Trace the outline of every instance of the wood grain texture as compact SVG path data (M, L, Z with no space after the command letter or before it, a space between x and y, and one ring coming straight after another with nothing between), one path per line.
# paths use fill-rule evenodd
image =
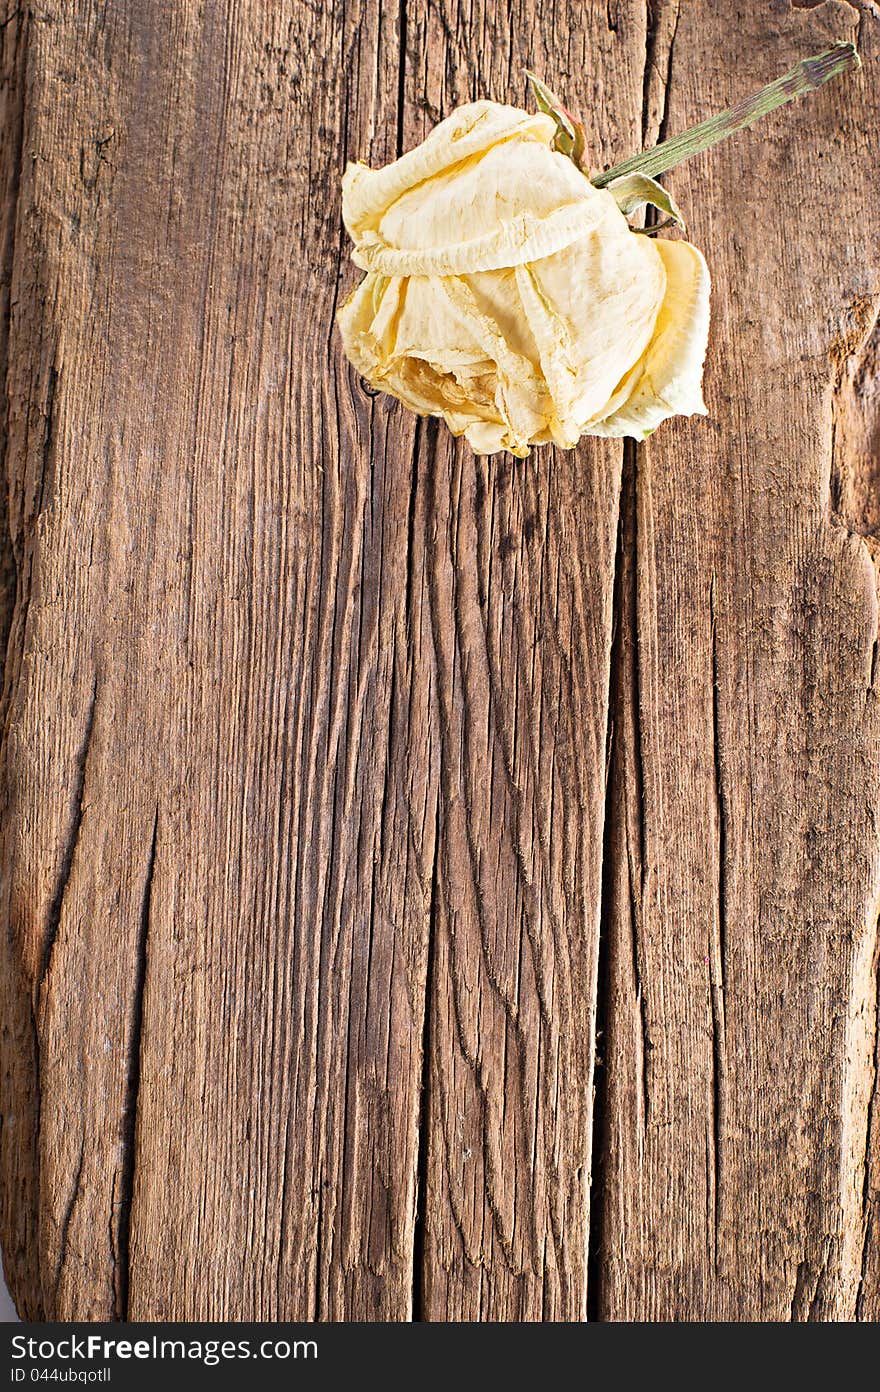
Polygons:
M625 482L623 572L609 869L607 1023L598 1307L605 1318L853 1319L862 1281L867 1125L876 1023L878 749L876 580L871 555L841 508L836 477L853 457L835 430L834 386L877 322L880 247L875 231L854 209L867 206L876 116L870 84L860 80L793 109L676 171L669 180L713 266L713 348L706 377L711 421L699 430L680 422L632 456ZM876 53L877 20L848 6L664 6L667 23L653 55L665 80L664 123L677 130L699 119L708 89L721 107L831 40L858 38L868 65ZM803 191L784 207L776 202L780 187Z
M878 109L869 69L681 169L669 179L715 275L714 326L706 386L712 419L667 424L646 447L586 441L575 451L486 459L365 388L344 362L332 316L355 279L340 221L339 180L346 158L385 163L465 99L526 100L522 68L532 66L588 115L598 165L681 128L839 36L876 56L880 26L871 4L598 3L169 0L12 9L0 32L0 224L5 298L0 347L10 568L0 762L0 910L3 918L0 1197L5 1269L22 1313L49 1319L876 1319L880 1314L880 1108L875 1089L880 733L876 686L879 243L869 217Z
M588 442L569 455L545 449L526 461L479 459L433 426L422 429L415 470L428 483L416 530L427 534L425 581L430 605L440 747L439 841L428 994L420 1312L427 1319L580 1319L586 1312L592 1083L611 615L621 446ZM603 7L559 6L537 16L533 7L424 5L407 4L407 68L421 84L410 107L428 103L428 116L406 128L407 144L462 101L520 91L524 66L538 66L595 116L608 141L595 158L611 158L612 142L635 145L640 73L633 62L614 68L615 36ZM625 4L617 20L628 32L627 54L644 42L644 7Z

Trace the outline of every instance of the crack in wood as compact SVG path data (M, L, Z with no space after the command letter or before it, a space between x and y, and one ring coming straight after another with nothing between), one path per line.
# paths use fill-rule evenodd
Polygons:
M633 861L628 829L626 836L628 901L628 919L630 931L631 970L639 1023L639 1040L638 1065L642 1114L641 1118L643 1135L647 1132L650 1116L649 1055L653 1048L648 1028L646 995L643 981L642 950L640 938L642 897L633 873Z
M862 1244L858 1283L856 1291L855 1308L855 1321L870 1320L871 1316L866 1308L865 1289L868 1276L868 1267L877 1228L875 1220L875 1200L872 1191L872 1151L880 1138L880 1101L877 1084L880 1080L880 918L876 918L874 929L874 945L872 967L875 995L872 1059L872 1076L870 1084L861 1201Z
M98 673L94 677L92 694L86 717L84 733L75 767L70 822L54 890L47 913L43 945L36 985L35 996L39 997L48 978L60 924L64 900L68 885L79 840L83 813L83 803L87 766L94 726L98 688Z
M652 0L647 0L646 7L645 51L643 72L642 91L641 130L643 148L647 146L650 116L651 70L654 65L654 50L657 40L657 9Z
M407 632L408 647L412 648L415 632L413 620L414 576L414 544L417 490L418 482L418 462L421 446L423 418L417 417L414 429L411 472L407 517L406 576L403 608Z
M802 422L776 410L756 428L739 374L742 354L706 374L719 421L666 426L649 448L624 447L626 482L614 498L618 446L593 446L515 466L514 507L509 459L478 466L475 489L491 493L491 520L472 527L465 451L419 420L408 475L403 415L380 401L366 408L324 323L341 290L343 237L336 218L340 148L363 154L372 132L376 164L411 140L418 114L468 93L501 96L528 44L591 99L603 139L634 138L639 116L651 143L724 82L730 42L755 52L745 8L732 35L707 6L696 15L673 1L650 5L643 70L640 4L556 14L546 40L517 0L472 12L413 0L343 21L308 47L323 70L291 124L250 96L247 62L274 19L243 10L235 30L218 41L199 28L196 49L155 37L156 69L180 97L173 119L137 147L157 176L126 203L132 178L114 188L108 224L128 234L98 239L86 252L95 296L78 323L82 236L39 251L35 282L58 276L59 299L28 305L36 370L19 356L14 529L23 543L12 643L8 848L38 821L54 739L39 730L43 691L28 673L34 655L56 707L68 669L53 609L71 577L83 600L72 657L107 643L110 626L96 612L103 584L137 627L131 718L113 749L103 750L101 790L129 811L136 845L111 840L134 880L119 953L102 936L103 910L76 948L99 946L127 1005L102 1081L124 1086L123 1143L96 1118L77 1167L52 1153L59 1079L74 1072L50 1056L46 1023L41 1221L62 1219L63 1280L50 1247L31 1262L55 1302L73 1315L102 1299L123 1315L173 1310L273 1314L287 1303L316 1317L714 1317L735 1307L747 1315L785 1317L798 1258L805 1314L822 1314L838 1298L839 1260L815 1274L824 1224L840 1198L833 1156L792 1221L818 1126L790 1165L791 1135L840 1112L830 1068L808 1057L809 1083L778 1127L762 1088L799 1062L801 1025L824 1017L803 968L830 967L817 989L839 992L846 948L829 939L814 957L794 874L782 888L763 869L788 792L773 740L822 615L788 590L783 561L790 537L809 545L795 448L815 440L806 396ZM229 854L205 900L212 933L233 930L235 964L218 965L196 933L165 942L152 899L160 808L191 750L165 772L146 806L129 796L125 743L152 696L141 691L156 636L171 636L177 619L173 585L183 576L189 664L178 705L147 724L152 737L179 717L203 760L175 804L175 826L192 814L194 862L223 843ZM153 362L161 349L184 350L177 328L203 316L197 388L155 375L159 431L143 417L143 459L179 442L184 476L131 471L104 492L71 464L103 457L80 408L115 384L119 358L103 353L110 311L133 361ZM208 1078L232 1079L214 1038L204 1045L201 1010L237 1005L238 967L258 963L259 1004L273 1017L270 1041L260 1008L242 1013L230 1114L205 1122L203 1175L181 1188L181 1213L161 1213L166 1136L148 1084L172 1058L181 1136L200 1128L200 1065ZM48 891L31 907L26 854L9 881L13 924L55 995L73 954L53 948L43 919L51 893L64 935L87 838L73 822L98 803L96 754L86 775L80 732L62 712L67 760L88 787L51 827ZM732 233L722 211L699 210L717 264L716 319L748 337L755 312L750 278L736 282L737 255L761 269L765 238L773 238L772 208L751 243L754 203ZM71 95L37 70L34 217L38 230L75 179L77 136L70 148L55 148L55 101L90 129L77 82ZM310 204L288 180L318 191L318 232L281 273L248 255L255 222L289 196L307 232ZM216 183L189 187L188 75L228 63L220 122L200 78L192 90L199 141L215 129L225 152ZM788 754L811 831L821 829L824 808L808 801L829 763L812 739L818 700L793 724ZM829 637L831 681L818 694L839 699L833 675L876 680L878 640L845 622ZM271 715L256 695L277 674L299 703L295 739L285 725L280 777L265 759ZM139 243L184 193L192 212L151 269L149 314L141 315ZM146 1258L149 1242L186 1244L195 1231L214 1263L207 1288L195 1262L163 1289L164 1272ZM201 972L182 1006L179 1034L152 1023L172 950L184 971ZM223 1208L231 1141L244 1137L258 1198ZM250 813L281 829L289 809L290 841L270 830L258 852L264 884L282 883L265 906L247 864ZM713 555L725 571L722 633L711 588L711 720L702 566ZM211 687L198 688L206 667L224 710L241 716L227 768L208 722L215 719ZM869 787L874 730L850 739L849 786ZM750 1191L754 1146L772 1145L780 1181L761 1196ZM867 1310L872 1189L865 1174L859 1306ZM386 499L394 493L398 534L360 551L365 517L384 526ZM16 1066L21 1077L33 1069L26 1014L34 981L24 981ZM854 856L866 845L855 821L876 811L869 791L836 846ZM235 365L225 362L221 297L237 305ZM151 546L151 520L168 543L147 576L128 566ZM241 1121L255 1094L285 1104L245 1133ZM263 519L240 600L226 583ZM92 1025L58 1012L75 1045L101 1047ZM255 1279L235 1271L229 1254L261 1243ZM115 74L128 72L123 24L106 41ZM749 353L765 344L808 354L793 317L786 342L749 338ZM137 935L141 859L153 800L157 803ZM287 353L292 366L267 392L262 368ZM38 1187L5 1156L7 1191ZM72 21L61 38L83 57L89 38ZM50 371L53 326L64 313L64 352ZM716 1233L715 1272L698 1237L705 1220ZM76 537L84 523L95 536L95 573ZM111 857L95 858L113 915ZM93 98L131 99L102 75ZM296 658L269 671L273 637ZM834 924L854 922L842 895L826 916ZM360 772L386 741L386 762L365 782ZM114 1289L108 1295L105 1225L107 1200ZM189 496L188 557L175 561ZM400 1108L394 1146L380 1104ZM404 724L411 687L427 713ZM711 1063L703 965L708 934ZM705 515L693 507L695 474L705 484ZM684 53L699 50L701 67L683 79ZM79 990L96 975L89 960L70 984ZM833 595L850 599L847 574L834 578ZM106 521L112 555L105 573L100 553ZM866 108L852 84L853 130ZM182 904L203 882L181 876ZM166 313L160 297L179 294L180 312ZM294 322L272 337L292 298ZM766 935L787 932L777 960ZM35 542L33 504L47 505ZM154 41L149 22L137 25L138 41ZM379 874L413 894L400 901ZM734 517L737 460L743 511Z
M148 945L153 886L156 862L159 816L158 803L155 812L142 898L141 915L137 939L129 1037L127 1045L128 1068L121 1140L122 1158L119 1174L120 1194L115 1206L118 1210L114 1248L114 1273L115 1317L125 1321L129 1316L131 1265L130 1235L136 1161L137 1126L141 1073L141 1059L144 1007L148 962Z
M626 600L629 629L628 655L631 668L631 695L629 700L633 729L632 745L635 761L635 792L634 801L637 817L640 901L644 895L648 865L645 805L645 770L642 722L642 665L638 619L639 593L638 589L639 543L638 447L634 441L626 441L624 447L624 479L630 482L621 486L631 489L630 503L632 514L632 567L631 582Z
M642 680L639 629L639 504L638 481L639 451L636 441L627 439L625 443L621 487L621 547L615 567L621 574L620 586L614 585L619 601L618 615L620 642L616 652L612 651L612 664L620 670L620 684L615 686L614 709L625 703L629 731L621 771L623 804L625 808L625 835L632 976L639 1019L641 1046L639 1058L642 1105L642 1131L647 1132L650 1113L649 1057L653 1047L648 1026L642 941L642 913L648 870L647 834L642 719ZM635 810L637 862L631 834L630 807ZM629 755L631 751L634 759L631 796L625 796L630 774Z
M57 355L50 364L47 381L45 404L43 408L44 422L44 434L41 453L41 465L38 498L36 508L36 518L42 516L44 510L45 494L47 477L52 478L54 472L55 428L55 401L58 378Z
M407 0L400 0L398 12L398 30L399 46L397 80L397 113L396 152L398 159L404 152L404 141L406 85L407 35Z
M3 43L8 43L6 29L20 16L23 21L15 33L15 53L9 64L10 82L15 84L14 108L9 114L7 129L10 146L8 157L8 177L6 190L7 210L0 282L0 380L2 384L4 407L0 421L0 464L3 470L4 486L0 491L0 652L3 656L4 687L6 683L9 649L18 584L18 558L10 523L9 500L12 482L7 454L10 430L9 348L12 330L13 293L22 174L25 127L24 92L30 34L30 12L16 8L2 21Z
M794 1290L791 1303L791 1322L815 1322L823 1317L820 1307L824 1296L824 1289L832 1247L831 1238L826 1236L822 1241L822 1253L818 1269L813 1261L805 1257L798 1265Z
M671 22L671 32L667 41L665 35L670 26L666 16L671 7L667 0L646 0L645 52L642 87L642 105L641 120L643 149L658 144L666 138L670 106L670 92L673 50L679 21L680 3L676 0ZM652 133L652 112L654 104L654 78L662 85L662 98L656 134ZM648 212L656 217L656 210L649 206ZM661 55L664 60L662 70L660 65ZM646 216L646 225L650 225Z
M728 819L724 782L720 725L717 626L715 606L715 575L710 582L709 600L711 641L712 737L717 837L717 854L718 876L717 911L709 954L709 981L712 1034L712 1108L713 1186L713 1249L715 1268L718 1271L718 1243L722 1173L722 1144L725 1100L726 1056L725 1029L725 975L726 969Z
M37 1245L37 1232L43 1205L43 1172L40 1142L43 1104L42 1055L40 1035L32 994L28 1004L28 1029L33 1062L33 1124L30 1135L33 1145L27 1160L33 1166L36 1201L27 1217L29 1232L34 1249ZM42 1306L42 1280L38 1277L35 1283L41 1303L32 1314L43 1316L45 1312ZM4 1254L3 1271L7 1270Z
M857 50L860 54L864 52L864 33L869 17L875 21L880 20L880 5L874 0L850 0L844 0L851 8L857 11L858 17L855 42Z
M710 584L711 673L714 772L718 841L718 922L720 970L720 986L724 989L726 956L727 920L728 826L729 819L723 769L723 761L720 723L717 622L715 603L715 575Z
M69 1229L73 1213L80 1191L85 1152L85 1140L81 1138L78 1158L70 1194L65 1209L60 1228L59 1251L56 1267L52 1303L53 1309L57 1309L59 1290L67 1255Z
M790 1322L802 1322L804 1318L804 1310L809 1308L809 1297L807 1293L810 1285L811 1267L809 1261L803 1260L799 1263L796 1275L795 1285L791 1301Z
M829 454L828 496L831 521L867 542L872 562L878 563L877 541L880 536L880 299L874 296L860 296L850 304L845 313L846 331L831 351L835 372Z
M680 7L677 3L675 10L672 31L669 41L666 56L666 70L663 85L663 104L661 112L656 143L660 144L667 138L669 117L671 105L671 86L673 67L673 55L679 20Z
M604 1205L606 1200L606 1149L608 1141L609 1116L607 1056L611 985L611 941L614 930L613 912L614 837L616 829L616 802L622 791L616 777L619 733L615 720L615 712L620 702L624 671L623 649L629 619L626 598L623 594L624 579L625 511L629 494L626 484L632 465L630 441L623 444L623 468L618 495L617 536L614 564L614 586L612 598L611 645L608 667L604 810L602 836L602 874L596 976L596 1005L588 1195L589 1199L586 1263L586 1319L594 1323L602 1318L602 1274Z
M323 1247L324 1182L323 1177L323 1171L319 1169L318 1174L316 1226L315 1264L313 1286L313 1312L312 1317L314 1322L321 1322L323 1310L322 1301Z
M602 1312L603 1207L605 1198L605 1154L607 1142L608 1114L607 1089L608 1085L607 1060L609 1001L611 979L609 941L611 929L605 907L610 897L610 857L603 856L603 885L597 958L597 980L595 1034L592 1087L592 1105L588 1184L585 1189L588 1196L588 1220L586 1230L586 1275L585 1314L588 1322L600 1321ZM611 794L609 781L606 794L606 814L603 841L610 836L609 798ZM613 746L615 735L613 723L609 718L608 733L609 746Z
M432 1054L432 1033L431 1022L435 981L435 938L438 916L440 843L440 800L438 791L435 812L434 851L430 881L431 885L428 918L428 929L421 1062L417 1144L415 1211L413 1234L413 1264L411 1320L422 1323L427 1317L428 1309L426 1285L427 1257L426 1245L429 1184L429 1124L431 1101L430 1081Z

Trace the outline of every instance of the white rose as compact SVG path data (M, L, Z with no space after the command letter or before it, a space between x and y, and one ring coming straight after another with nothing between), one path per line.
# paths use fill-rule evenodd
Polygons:
M709 275L702 253L684 240L654 240L632 231L609 189L597 189L569 158L551 148L557 128L553 118L482 100L458 109L413 150L382 170L349 164L343 179L343 218L354 245L353 261L368 273L337 315L345 351L361 376L422 415L440 416L480 454L506 449L523 457L531 445L550 441L569 448L584 434L643 438L672 414L706 413L700 386L709 325Z

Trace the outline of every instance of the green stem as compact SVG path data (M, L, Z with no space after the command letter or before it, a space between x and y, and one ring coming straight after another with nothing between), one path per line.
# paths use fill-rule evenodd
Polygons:
M836 76L858 69L861 65L855 45L841 42L825 53L803 60L788 72L753 95L739 102L731 108L656 146L652 149L634 156L607 170L591 176L591 183L600 188L625 174L640 173L655 177L754 123L773 110L818 87Z

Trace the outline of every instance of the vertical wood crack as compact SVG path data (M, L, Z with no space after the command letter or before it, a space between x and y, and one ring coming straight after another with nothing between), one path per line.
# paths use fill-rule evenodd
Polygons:
M425 1284L426 1252L425 1243L427 1216L429 1148L430 1082L432 1039L431 1020L434 977L435 943L439 886L440 833L440 799L438 791L435 813L435 834L429 912L422 1043L419 1112L418 1116L415 1215L413 1238L412 1322L425 1321L427 1304Z
M871 1318L865 1307L865 1286L873 1243L877 1238L877 1226L874 1220L874 1206L871 1189L872 1170L871 1155L872 1146L876 1146L878 1119L878 1066L880 1062L880 1010L875 1005L874 1018L874 1035L872 1053L872 1073L865 1142L864 1169L861 1200L862 1222L862 1245L859 1276L855 1304L855 1320L860 1321ZM875 984L875 1001L880 1002L880 919L875 924L874 949L872 967Z
M634 439L623 440L623 461L618 514L618 541L615 559L612 636L609 676L607 766L596 1021L587 1309L588 1320L602 1318L603 1222L609 1201L605 1180L605 1153L610 1129L608 1064L602 1055L608 1053L613 959L620 946L622 893L626 893L630 931L631 975L635 998L641 1074L639 1081L643 1133L647 1129L650 1106L649 1061L653 1046L650 1036L641 941L641 916L648 872L648 832L646 819L641 657L638 628L639 503L638 488L639 445ZM649 0L646 9L645 56L642 84L642 143L646 147L664 139L669 120L671 73L680 6ZM655 80L663 84L658 129L654 132ZM616 881L625 870L626 879L622 888ZM615 819L623 823L612 836ZM625 854L626 866L615 864ZM651 224L651 208L645 222Z
M44 409L44 435L41 454L41 464L38 501L36 507L36 516L39 517L43 514L46 489L47 476L50 480L50 491L54 467L54 454L56 439L56 417L55 402L58 379L57 358L54 358L49 368L46 390L46 401Z
M406 60L407 54L407 0L400 0L398 16L398 25L399 47L398 64L396 152L398 159L403 153L405 105Z
M129 1038L127 1050L128 1072L122 1130L122 1156L117 1235L115 1246L114 1287L117 1319L128 1320L130 1297L130 1228L136 1158L136 1132L141 1073L141 1053L144 1000L147 971L151 905L156 856L159 809L156 805L152 835L144 886L136 955L136 963Z
M3 669L5 677L13 612L18 584L17 549L11 536L9 510L10 472L7 457L10 418L9 371L9 351L12 328L12 303L23 158L25 123L24 90L28 59L29 27L30 15L17 6L4 18L0 27L4 31L17 19L22 20L16 41L17 52L9 67L17 86L14 120L9 122L8 137L11 145L7 191L9 206L5 240L2 253L2 276L0 280L0 305L3 309L0 324L0 379L3 389L3 410L0 422L0 460L3 470L4 486L0 491L0 651L3 655ZM3 44L9 41L3 32Z
M647 0L646 11L645 56L642 90L642 147L647 148L659 143L666 138L670 105L669 93L671 78L673 52L679 20L680 4L675 4L670 35L667 44L663 44L663 31L667 27L660 22L669 4L661 0ZM661 82L663 90L662 102L656 136L652 132L652 101L655 77ZM665 50L664 71L660 67L659 62L664 46Z
M720 730L717 631L715 604L715 578L713 574L710 585L711 687L713 758L717 837L717 905L709 954L709 984L712 1033L713 1256L717 1271L719 1222L722 1173L722 1147L726 1068L725 989L727 926L727 886L728 816L724 786Z
M71 817L55 888L47 913L45 933L36 990L37 999L49 974L55 945L60 925L63 903L71 873L80 833L83 811L83 801L87 764L93 731L99 679L95 674L92 694L86 718L84 734L76 765Z
M627 466L631 455L630 440L623 443L623 469L618 496L617 541L615 553L611 632L606 710L605 798L602 837L602 870L596 978L596 1015L593 1065L589 1192L589 1219L587 1228L586 1315L587 1321L599 1321L602 1308L602 1258L605 1191L605 1156L608 1126L608 1082L606 1052L608 1044L609 1000L611 981L611 951L614 859L613 840L617 820L615 804L619 790L616 769L620 733L615 721L615 712L619 703L623 669L622 647L628 620L623 585L624 515Z
M78 1158L71 1189L60 1228L59 1250L55 1276L53 1298L53 1308L57 1309L59 1290L67 1255L68 1239L69 1228L75 1206L79 1196L84 1162L85 1147L84 1139L81 1139Z

